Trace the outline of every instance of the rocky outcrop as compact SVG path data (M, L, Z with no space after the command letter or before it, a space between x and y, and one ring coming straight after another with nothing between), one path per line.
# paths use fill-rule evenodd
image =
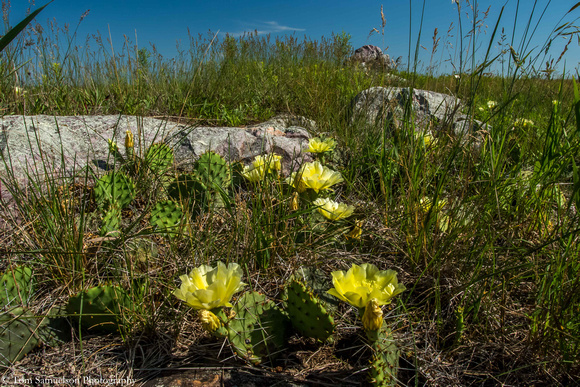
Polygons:
M7 167L19 182L23 182L28 174L39 176L55 177L70 176L89 164L97 174L111 167L112 159L109 154L107 139L114 139L123 153L125 132L130 129L134 133L136 149L145 150L152 143L163 141L173 148L176 166L187 169L203 153L209 150L215 151L231 161L249 162L255 156L264 152L275 152L282 156L282 166L286 173L295 168L302 159L309 161L311 156L303 153L309 138L308 130L295 124L316 125L312 121L297 117L281 116L260 124L244 128L238 127L193 127L159 119L128 116L8 116L1 118L0 149L4 162L0 161L0 173L4 179L8 176ZM0 192L5 193L5 185Z
M399 63L391 59L389 55L383 53L380 47L372 45L365 45L355 50L353 55L349 58L349 63L359 63L363 68L382 69L389 71L396 68Z
M459 110L461 103L460 99L444 94L424 90L396 87L389 88L381 87L374 87L363 91L353 98L351 102L351 123L367 125L384 125L387 120L394 116L399 121L404 118L406 104L410 102L416 130L423 130L434 121L443 122L451 117Z

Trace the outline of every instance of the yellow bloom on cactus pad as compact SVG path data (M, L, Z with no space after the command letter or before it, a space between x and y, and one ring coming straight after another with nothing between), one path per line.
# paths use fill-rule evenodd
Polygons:
M223 306L232 307L230 301L234 293L241 291L246 284L241 281L243 273L241 267L235 263L231 263L227 266L221 262L218 262L217 267L213 268L207 265L202 265L192 270L189 275L184 275L180 276L182 283L180 288L175 290L173 294L179 299L186 302L190 306L195 309L204 309L209 310Z
M298 192L302 192L307 188L311 188L317 193L322 190L328 189L332 186L343 181L342 175L338 172L332 170L324 166L320 162L316 161L303 164L303 165L298 172L292 174L288 180L291 185L297 188ZM297 182L297 178L301 180Z
M336 271L332 272L333 282L334 288L330 289L328 293L358 308L362 308L366 307L370 300L374 298L379 306L385 305L390 303L392 298L406 290L405 286L397 282L397 273L392 270L381 271L374 265L366 263L359 266L355 264L345 273L344 271Z
M333 220L337 220L345 218L351 216L355 208L354 206L343 204L345 203L339 203L327 198L318 198L312 203L318 207L319 205L318 210L322 215L328 219Z
M334 150L336 144L335 140L331 138L327 138L323 140L319 138L313 138L309 140L307 152L314 153L322 153Z

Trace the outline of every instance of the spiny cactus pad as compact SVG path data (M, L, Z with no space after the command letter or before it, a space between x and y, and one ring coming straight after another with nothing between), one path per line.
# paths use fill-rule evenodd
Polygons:
M123 314L133 309L133 305L129 297L125 291L119 287L115 286L98 286L79 293L79 294L71 298L67 306L67 312L71 315L80 317L81 327L86 329L107 332L117 332L120 326L124 324Z
M180 224L183 217L183 212L177 203L170 200L157 203L151 212L151 216L150 221L151 225L161 231L169 233L173 233L177 231L177 228Z
M194 168L198 177L200 182L205 185L208 189L214 189L217 187L226 188L229 186L231 179L231 172L227 162L218 154L214 152L208 151L200 156L200 157L196 162Z
M324 341L330 337L334 331L335 326L333 317L329 314L318 298L314 296L313 292L300 282L295 280L291 280L287 287L287 311L293 326L299 332L305 336L314 338L318 340Z
M135 186L131 179L123 173L119 171L113 171L103 176L96 182L94 190L96 200L99 206L106 208L114 204L115 204L121 209L127 206L135 197Z
M152 172L156 174L163 174L173 165L174 157L172 149L166 144L162 143L157 143L150 146L147 151L145 157L145 161L147 165Z
M371 386L397 386L397 374L398 370L400 353L398 349L391 331L384 322L382 327L379 331L367 332L367 334L373 353L370 364L368 376Z
M0 279L0 307L1 307L13 304L26 304L32 292L34 284L33 281L32 271L29 267L21 266L13 269L9 269Z
M287 337L288 317L271 301L267 300L265 296L256 292L246 292L238 301L233 309L235 316L228 323L228 329L229 341L236 353L244 359L254 364L259 364L266 361L272 362L275 357L285 345Z
M0 368L8 367L11 364L21 359L39 344L39 339L35 334L37 327L37 322L35 316L22 307L18 307L0 314Z

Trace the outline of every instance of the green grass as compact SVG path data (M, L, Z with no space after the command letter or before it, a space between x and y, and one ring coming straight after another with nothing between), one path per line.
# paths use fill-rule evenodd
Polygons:
M58 26L53 31L32 32L40 54L28 63L24 37L0 54L0 89L3 115L18 114L80 115L126 114L162 117L209 125L244 125L265 120L281 112L302 115L317 121L318 132L337 138L338 150L325 163L346 178L329 196L357 207L354 216L341 223L325 222L306 198L292 211L293 190L281 178L270 176L256 184L241 180L223 188L225 208L186 212L186 220L173 238L151 228L147 219L155 202L167 199L166 183L177 172L147 173L146 167L133 175L138 198L123 213L120 236L106 241L98 238L103 214L91 193L97 178L90 169L80 171L74 184L63 179L43 182L31 171L27 188L5 173L1 184L11 191L14 201L0 200L7 227L0 233L2 269L20 262L32 266L41 286L35 300L39 313L88 287L109 283L129 289L136 307L120 340L106 336L97 343L75 338L74 361L86 372L96 372L89 349L115 364L113 352L101 350L118 343L131 358L116 374L149 377L147 370L166 366L173 352L173 363L189 367L187 349L205 348L208 340L193 314L170 294L179 284L178 277L196 266L217 261L238 262L246 271L244 282L276 299L283 282L300 267L314 265L328 272L346 269L353 263L371 262L383 269L395 269L407 289L386 315L404 352L400 380L405 385L437 383L480 384L570 384L580 373L580 246L579 242L580 166L580 101L571 78L549 79L528 61L518 68L507 51L501 74L491 74L484 65L479 72L462 71L461 78L418 71L395 71L406 83L343 63L352 50L345 34L317 41L249 35L241 38L195 37L176 60L166 60L157 53L127 45L113 55L101 36L80 48L55 43L71 40ZM435 132L436 143L427 144L407 120L380 126L351 125L348 106L353 96L370 87L394 85L452 93L464 101L463 111L492 126L478 146L472 141L462 142L443 131ZM359 382L358 371L367 365L359 348L347 350L355 317L344 304L336 318L343 324L336 343L325 345L320 365L341 364L340 376ZM344 237L357 220L362 221L362 238L353 240ZM291 347L294 353L316 354L319 348L305 343ZM300 367L314 381L317 367L295 361L287 368ZM423 199L446 201L442 208L422 208ZM523 118L534 121L528 128L513 124ZM44 160L35 165L41 171L54 169ZM489 100L498 102L494 109L486 107Z

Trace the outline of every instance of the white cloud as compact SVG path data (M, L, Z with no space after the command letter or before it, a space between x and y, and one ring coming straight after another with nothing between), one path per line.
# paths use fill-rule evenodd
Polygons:
M301 28L293 27L282 25L275 21L265 21L267 22L249 23L241 23L247 26L243 31L231 32L226 32L220 33L225 35L226 33L234 37L238 37L248 33L252 33L256 32L259 34L265 34L282 32L289 31L304 31L307 29Z

